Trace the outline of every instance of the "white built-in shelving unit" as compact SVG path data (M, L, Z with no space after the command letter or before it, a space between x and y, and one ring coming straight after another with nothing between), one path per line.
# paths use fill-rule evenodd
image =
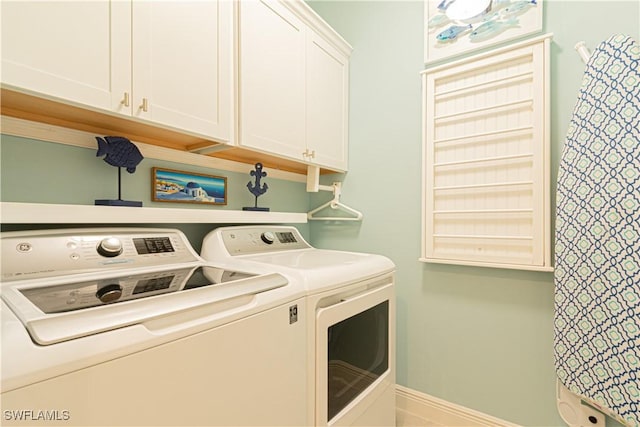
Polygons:
M307 223L307 213L267 212L228 210L194 209L140 207L124 207L60 204L1 202L0 207L0 219L3 224L113 224L134 223L138 224L151 223L210 223L229 224L254 223L258 224L277 223Z
M507 47L426 70L423 74L423 239L422 260L428 262L473 265L531 270L552 271L550 247L549 120L549 54L550 36L546 35Z

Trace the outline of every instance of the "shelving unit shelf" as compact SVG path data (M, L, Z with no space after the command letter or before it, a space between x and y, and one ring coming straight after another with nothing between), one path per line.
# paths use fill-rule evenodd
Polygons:
M0 219L3 224L89 224L104 223L113 224L134 223L138 224L147 223L198 223L245 224L254 223L258 224L277 223L307 223L307 213L264 212L229 210L192 209L142 207L118 207L85 205L0 202Z
M459 264L545 271L552 271L550 256L549 138L549 54L550 34L511 46L426 70L423 74L423 250L421 260L428 262Z

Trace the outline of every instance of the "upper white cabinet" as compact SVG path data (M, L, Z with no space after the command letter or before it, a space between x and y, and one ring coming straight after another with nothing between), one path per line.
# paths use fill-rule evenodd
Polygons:
M227 1L185 1L147 2L141 1L37 2L25 1L2 2L2 83L7 87L54 98L75 104L117 113L226 142L231 141L233 78L233 4Z
M324 39L314 32L310 31L307 35L306 88L306 147L313 163L343 170L347 170L348 138L348 106L349 74L348 57L340 52Z
M232 123L232 39L233 3L227 0L213 1L134 1L132 11L133 32L132 43L131 113L135 116L157 123L187 130L228 142Z
M302 2L282 2L275 0L250 0L239 2L239 145L336 170L347 170L348 62L351 48L312 11Z
M2 60L2 84L102 109L111 109L114 101L121 99L123 91L119 69L127 73L125 81L130 79L131 62L129 46L132 26L121 24L130 20L130 3L105 1L85 2L61 2L43 1L37 2L25 1L5 1L1 2Z
M300 159L305 146L305 69L304 64L306 27L290 10L278 2L254 1L241 1L239 5L240 26L239 37L239 101L240 141L241 145Z

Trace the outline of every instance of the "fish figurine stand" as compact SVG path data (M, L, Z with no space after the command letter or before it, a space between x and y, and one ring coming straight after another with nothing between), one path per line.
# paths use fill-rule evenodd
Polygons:
M104 161L109 164L118 168L118 199L95 199L95 205L139 207L143 205L141 201L134 201L122 200L121 193L121 171L122 167L126 168L127 172L134 173L138 164L144 159L138 148L130 141L127 138L114 136L107 136L104 138L96 137L98 145L98 149L96 157L105 156Z
M259 196L267 192L268 188L267 183L263 183L261 187L261 179L267 176L267 173L263 171L263 166L260 162L255 164L255 169L250 172L251 176L255 177L255 184L250 181L246 184L248 189L255 197L255 202L254 207L243 207L243 211L269 211L271 208L263 207L258 207L257 202Z

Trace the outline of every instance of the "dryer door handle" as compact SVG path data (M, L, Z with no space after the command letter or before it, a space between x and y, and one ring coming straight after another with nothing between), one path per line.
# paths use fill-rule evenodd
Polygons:
M368 290L364 292L348 296L331 305L326 306L318 310L316 314L316 320L318 325L322 323L327 325L327 327L385 301L395 302L394 287L393 281L385 285Z
M320 301L318 313L323 310L358 299L365 298L369 295L379 292L383 289L393 286L393 277L385 277L385 278L371 284L363 286L359 291L333 295Z

